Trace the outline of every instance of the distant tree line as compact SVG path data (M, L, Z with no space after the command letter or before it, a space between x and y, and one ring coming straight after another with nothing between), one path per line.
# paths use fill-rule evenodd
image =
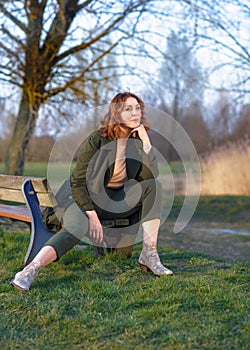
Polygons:
M7 173L19 175L23 173L25 161L31 159L46 159L50 148L58 132L84 108L92 108L108 102L111 95L121 89L122 84L120 80L125 77L129 87L130 81L137 87L146 103L167 112L188 131L199 153L206 151L208 147L239 139L249 133L249 109L250 55L246 35L249 31L249 14L250 8L248 0L216 0L210 1L170 0L162 2L155 0L108 1L88 0L39 0L22 1L0 1L0 81L3 87L0 94L1 120L3 133L0 135L1 159L5 161ZM209 104L205 103L205 95L208 90L218 93L218 99ZM98 120L86 120L86 129L96 126ZM176 157L170 146L167 151L167 157L170 161ZM214 75L223 74L220 85L214 82ZM158 64L159 74L151 73L151 66ZM207 64L208 57L213 57L212 62ZM198 56L203 58L198 61Z
M198 154L202 154L218 146L224 146L231 142L238 142L246 139L250 140L250 104L243 105L238 111L235 111L233 101L228 99L221 99L209 110L209 118L203 115L202 106L195 103L192 104L183 111L182 115L178 121L188 133L193 142ZM50 153L56 140L56 134L53 136L45 133L39 136L33 135L30 141L25 157L25 161L42 162L48 162ZM8 131L5 127L5 135L0 138L0 161L4 163L11 134L11 125ZM83 138L87 136L88 132L95 129L90 120L86 120L85 134ZM171 154L169 161L173 161L179 159L173 148ZM166 149L165 157L168 157L168 149ZM165 107L165 112L169 112L169 109ZM68 140L69 146L71 141Z

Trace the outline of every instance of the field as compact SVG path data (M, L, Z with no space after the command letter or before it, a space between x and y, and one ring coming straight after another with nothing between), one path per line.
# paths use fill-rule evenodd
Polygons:
M250 236L226 234L204 233L201 228L214 226L214 228L231 227L243 228L249 232L250 212L250 197L240 196L202 196L190 225L186 228L184 233L176 234L171 233L171 226L177 216L183 201L183 196L177 196L167 222L162 228L159 237L159 252L163 263L174 271L175 276L164 278L156 278L151 274L142 274L137 263L140 252L141 244L136 245L131 259L125 259L115 254L103 257L94 258L93 249L90 245L83 249L76 248L67 253L60 261L49 266L40 272L29 293L23 295L12 289L9 283L14 274L22 268L23 259L29 240L29 233L25 225L0 225L1 245L0 290L1 296L0 349L53 349L156 349L179 350L207 349L248 350L250 341L249 309L250 301L249 275L250 269L249 258ZM235 257L226 254L227 250L237 248L240 241L246 255ZM35 176L44 175L38 168L31 167L26 174Z
M245 139L240 143L234 144L236 143L229 144L214 150L201 158L202 178L202 195L223 195L227 194L236 195L250 195L250 139Z
M150 274L144 274L140 272L137 262L141 246L135 247L132 259L123 259L116 255L94 258L91 246L85 250L75 249L69 252L57 263L51 265L42 271L29 292L25 295L11 289L9 282L14 273L21 268L24 254L28 241L28 235L22 232L1 231L2 246L1 253L1 349L133 349L248 349L249 341L249 264L245 262L237 262L191 252L179 250L169 246L159 248L162 261L176 273L174 277L156 278Z

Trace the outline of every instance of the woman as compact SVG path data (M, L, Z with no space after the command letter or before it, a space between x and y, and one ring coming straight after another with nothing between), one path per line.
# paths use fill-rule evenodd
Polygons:
M126 218L139 210L141 214L141 224L143 232L143 248L139 258L139 263L142 271L150 271L155 275L173 275L172 271L163 266L159 258L156 247L161 215L161 189L157 178L158 172L157 163L148 134L149 124L144 115L145 109L143 101L135 95L129 92L117 94L110 103L108 113L102 118L99 130L91 134L83 144L76 166L71 177L71 189L75 202L66 211L63 218L64 227L49 240L29 265L24 268L21 272L17 273L11 283L18 290L24 292L29 290L31 284L37 275L40 269L57 260L78 243L80 239L87 235L96 245L102 245L105 240L105 235L101 220Z

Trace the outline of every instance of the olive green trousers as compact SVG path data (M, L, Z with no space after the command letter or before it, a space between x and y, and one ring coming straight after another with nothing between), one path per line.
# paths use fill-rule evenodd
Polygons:
M159 181L155 179L150 179L139 182L133 182L128 186L117 189L106 188L105 196L98 201L95 207L98 216L103 225L104 241L98 244L101 248L105 246L109 248L117 247L120 241L120 246L130 246L137 239L137 242L143 238L137 238L141 223L157 218L161 218L162 205L161 202L162 187ZM75 202L66 209L63 218L63 228L53 236L46 242L45 246L52 246L55 250L57 254L57 260L82 240L87 243L97 245L88 235L89 225L89 220L85 212L83 212ZM98 196L93 195L94 202Z

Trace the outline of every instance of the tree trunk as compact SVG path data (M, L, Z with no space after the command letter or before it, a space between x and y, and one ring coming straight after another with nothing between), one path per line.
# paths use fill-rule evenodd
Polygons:
M22 97L18 114L15 126L11 140L9 146L6 159L5 168L5 173L13 175L22 175L24 168L24 163L25 151L28 145L29 140L34 130L38 114L38 110L39 106L33 100L26 90L23 90Z
M167 161L169 162L173 160L174 147L173 147L175 140L175 136L176 129L175 131L176 126L175 125L177 121L179 113L179 83L177 82L175 90L175 92L172 110L172 116L173 120L171 120L171 128L169 144L167 155Z

